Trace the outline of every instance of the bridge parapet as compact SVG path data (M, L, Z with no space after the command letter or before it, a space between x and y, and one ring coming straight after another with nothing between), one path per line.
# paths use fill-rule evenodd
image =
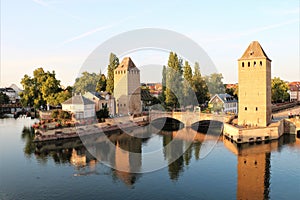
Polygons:
M200 121L207 120L211 120L223 122L228 122L234 118L234 116L232 115L220 115L207 113L195 112L168 112L154 111L150 111L149 113L149 117L150 121L152 121L161 118L172 118L177 120L181 122L186 126L184 127L189 127L193 124Z

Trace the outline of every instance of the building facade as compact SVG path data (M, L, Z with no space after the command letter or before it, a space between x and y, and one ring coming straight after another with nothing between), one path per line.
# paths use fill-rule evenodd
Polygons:
M98 111L102 109L106 106L108 110L110 115L113 116L114 116L116 111L115 110L115 100L113 96L107 92L86 92L83 96L91 100L95 103L95 111Z
M226 93L224 94L217 94L213 96L209 102L209 105L212 107L216 105L218 108L219 106L221 110L219 111L226 113L232 113L237 114L238 112L238 104L237 99L236 99L232 96Z
M120 115L125 115L137 113L140 113L142 108L141 104L141 100L140 77L140 71L133 62L130 57L125 57L119 65L114 71L114 95L116 103L116 113Z
M291 103L293 101L300 101L300 82L293 82L289 83L289 89L290 99Z
M62 104L62 110L71 112L73 116L76 120L86 119L95 117L95 103L87 98L81 95L77 95L70 98L64 102Z
M271 121L271 60L269 59L259 43L257 41L253 41L248 47L242 56L238 61L239 102L238 124L242 126L266 127Z

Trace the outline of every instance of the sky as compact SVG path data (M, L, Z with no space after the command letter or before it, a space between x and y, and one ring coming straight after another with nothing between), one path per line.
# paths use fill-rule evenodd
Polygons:
M237 68L237 61L251 42L255 40L259 41L267 55L272 61L272 77L278 77L287 81L300 81L299 25L300 21L299 6L299 0L290 0L238 1L234 0L188 1L151 1L133 0L129 1L119 0L19 0L1 0L1 68L0 81L1 87L14 83L21 87L20 81L25 74L32 75L33 70L40 67L50 71L55 71L57 77L63 86L72 85L80 74L84 62L94 49L114 36L133 30L147 28L155 28L171 30L184 35L198 44L212 60L218 72L223 74L223 83L237 83L238 79ZM161 66L167 64L168 52L141 50L122 55L116 55L121 58L129 55L135 63L137 67L141 69L141 82L161 82ZM98 69L105 73L108 62L109 54L106 59L102 60Z

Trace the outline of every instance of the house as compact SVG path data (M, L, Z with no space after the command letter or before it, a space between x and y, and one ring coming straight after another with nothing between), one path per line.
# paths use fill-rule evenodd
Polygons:
M291 82L290 84L289 82L289 87L290 101L300 101L300 82Z
M95 103L95 111L99 111L100 110L106 106L107 106L108 110L110 115L115 115L115 99L110 93L106 92L86 92L83 96L91 100Z
M236 99L230 95L226 93L224 94L217 94L213 96L209 102L210 107L211 107L217 111L223 112L226 113L232 113L237 114L238 112L238 103Z
M81 95L77 95L70 98L61 104L62 106L62 110L71 112L76 120L91 118L94 118L95 116L95 103L91 100Z
M9 87L4 87L6 88L0 88L0 92L7 95L9 98L10 103L16 103L20 100L20 96L19 96L18 92L16 92L13 88Z

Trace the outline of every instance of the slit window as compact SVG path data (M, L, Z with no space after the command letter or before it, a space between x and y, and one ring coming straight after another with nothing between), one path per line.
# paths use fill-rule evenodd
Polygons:
M254 67L256 67L256 61L254 61Z
M256 107L256 111L258 111L258 107Z
M245 107L245 111L247 111L247 107Z
M244 62L242 62L242 67L244 67Z
M260 61L260 66L262 66L262 61Z
M250 67L250 62L248 62L248 67Z

